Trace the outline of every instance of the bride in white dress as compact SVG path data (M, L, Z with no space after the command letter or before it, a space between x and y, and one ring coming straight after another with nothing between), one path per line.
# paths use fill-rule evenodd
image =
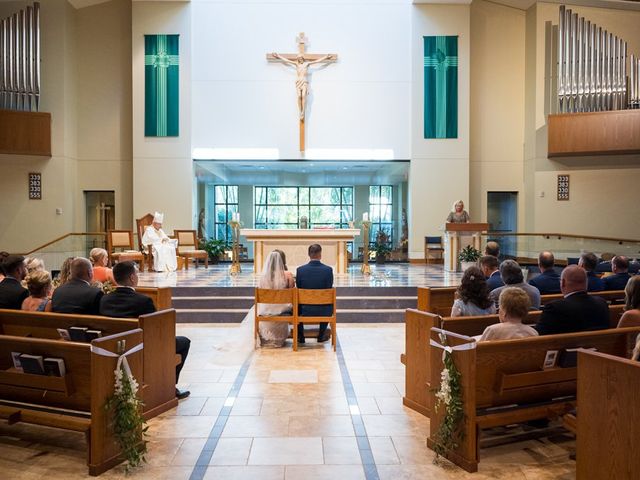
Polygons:
M286 269L286 258L283 251L275 250L270 253L265 262L261 277L258 282L258 288L265 289L282 289L293 288L295 284L293 277ZM259 325L259 334L261 346L280 347L284 346L289 334L289 323L277 322L261 321ZM258 309L259 315L279 315L292 311L292 304L259 304ZM250 311L245 321L250 321L253 317L253 311Z

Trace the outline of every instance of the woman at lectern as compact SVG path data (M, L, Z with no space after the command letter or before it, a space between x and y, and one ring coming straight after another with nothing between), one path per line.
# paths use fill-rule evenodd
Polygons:
M469 215L464 209L464 201L460 200L455 202L453 206L452 210L449 214L446 221L448 223L469 223L470 219Z

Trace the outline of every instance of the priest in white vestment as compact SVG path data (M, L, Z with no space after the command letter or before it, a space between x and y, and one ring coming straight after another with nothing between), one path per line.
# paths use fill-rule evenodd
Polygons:
M169 238L162 230L163 217L162 213L155 212L152 224L145 229L142 242L145 247L151 244L152 250L154 270L158 272L174 272L177 268L176 254L177 244L177 240Z

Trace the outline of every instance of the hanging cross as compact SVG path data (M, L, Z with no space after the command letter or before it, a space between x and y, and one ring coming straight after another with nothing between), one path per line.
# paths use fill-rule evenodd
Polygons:
M436 37L436 50L432 56L424 58L424 66L434 68L436 75L436 90L438 94L436 101L436 118L446 118L446 88L447 84L446 77L447 71L449 67L453 67L458 65L458 56L449 56L444 53L446 49L444 43L444 37ZM442 138L446 137L446 122L438 122L436 126L437 130L437 135L442 135Z
M300 151L304 153L305 147L305 120L306 98L309 92L308 79L308 70L310 65L335 62L338 58L337 54L310 54L305 52L307 39L302 31L297 37L298 49L298 53L294 54L285 54L271 53L266 55L267 60L281 62L296 68L296 88L299 116L299 139Z
M105 202L101 202L100 204L95 207L98 219L98 228L100 232L107 232L107 212L112 209L110 206L106 206Z

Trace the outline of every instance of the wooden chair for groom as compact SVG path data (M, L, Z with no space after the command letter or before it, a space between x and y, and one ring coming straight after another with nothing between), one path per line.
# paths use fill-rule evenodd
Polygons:
M141 252L134 249L133 232L130 230L108 230L107 235L107 249L109 260L111 264L123 261L135 261L139 263L140 271L144 271L144 256Z
M296 290L295 288L281 289L265 289L255 288L255 295L254 322L254 341L257 341L259 333L259 325L260 321L278 322L284 322L293 325L293 350L297 351L298 347L297 334L296 334L298 322L297 321L298 317L297 312L298 308ZM267 315L259 315L259 304L292 304L292 313L288 315L273 316Z
M334 352L336 350L337 341L336 316L336 288L326 289L301 289L297 289L297 305L332 305L333 309L333 316L321 316L315 317L298 315L297 323L306 324L306 323L315 324L326 322L330 324L331 330L331 341ZM298 338L295 330L293 334L294 339Z
M204 250L198 249L196 230L174 230L174 236L178 241L177 255L184 258L185 262L185 269L188 269L190 259L194 259L196 269L198 266L198 260L200 259L204 260L205 268L208 268L208 253Z

